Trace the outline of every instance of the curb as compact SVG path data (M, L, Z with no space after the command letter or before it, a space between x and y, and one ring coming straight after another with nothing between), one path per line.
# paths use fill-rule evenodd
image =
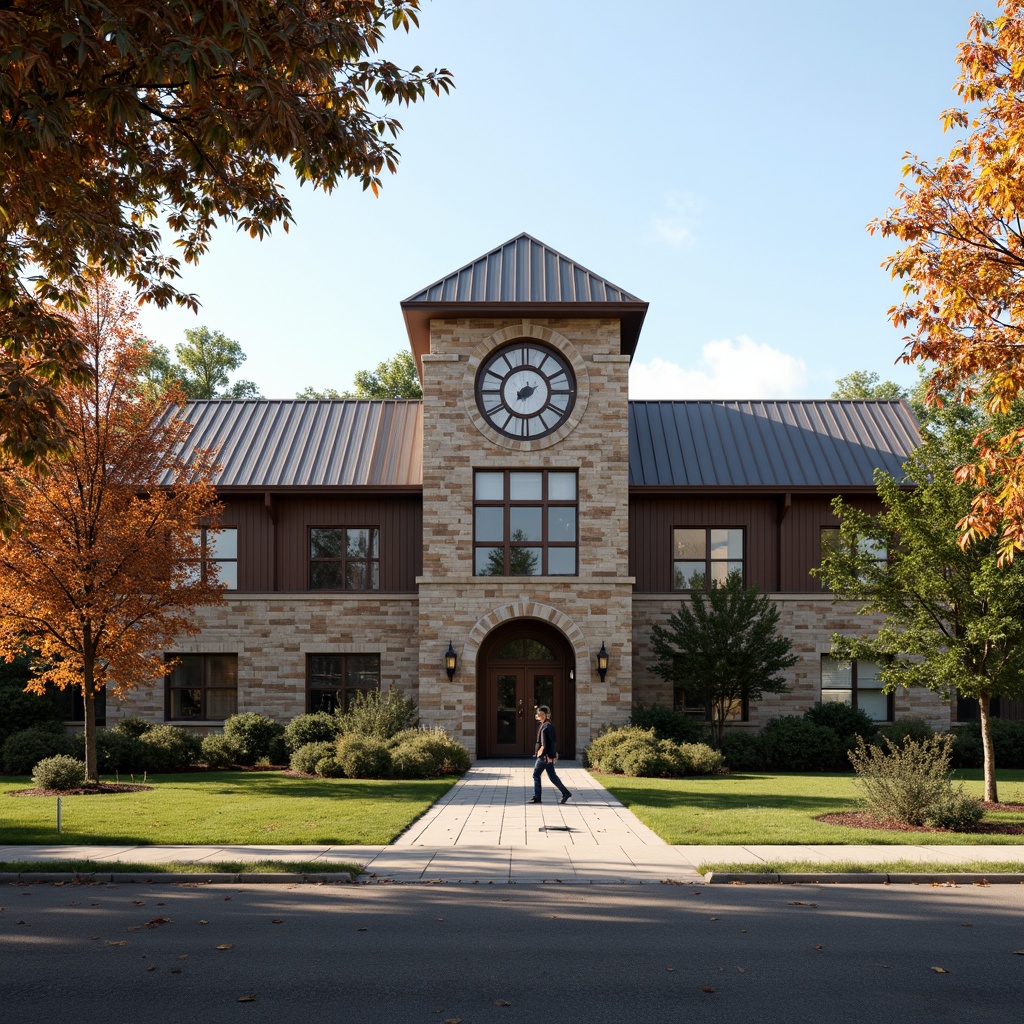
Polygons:
M961 873L885 873L863 872L828 873L733 873L713 872L705 876L705 884L730 884L734 885L757 884L938 884L965 885L1024 884L1024 873L989 874Z
M123 883L142 884L175 883L216 884L356 884L356 878L348 872L292 873L282 872L270 873L249 872L171 873L109 872L78 873L74 872L0 872L0 884L22 885L50 883L94 885Z

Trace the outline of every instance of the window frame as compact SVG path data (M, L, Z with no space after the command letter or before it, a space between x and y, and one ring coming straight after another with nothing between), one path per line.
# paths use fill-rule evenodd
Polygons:
M381 692L381 655L376 652L352 652L348 653L322 652L320 653L307 653L305 661L305 704L307 713L318 711L332 712L338 708L338 699L336 695L340 693L340 703L343 710L347 709L356 692ZM349 659L376 659L376 685L372 687L350 683ZM332 675L323 669L328 666L314 666L317 659L338 659L338 672ZM314 685L315 678L337 678L342 681L336 685ZM314 694L335 695L331 701L324 700L314 701ZM318 667L321 671L314 671L314 667Z
M200 580L204 583L210 582L208 568L212 564L234 566L234 584L224 581L219 571L216 577L225 590L233 592L238 591L238 527L234 525L205 525L198 527L196 541L198 552L197 559L189 560L198 565ZM229 532L234 533L234 557L230 558L218 557L210 552L216 550L217 538Z
M316 526L312 525L307 528L307 571L306 582L308 592L379 592L381 588L381 531L378 525L330 525ZM341 555L337 557L314 557L313 539L314 531L337 532L342 533ZM314 567L319 565L335 565L340 567L341 586L314 586ZM368 531L370 535L369 555L349 556L349 532ZM348 586L350 565L360 565L364 567L363 578L367 583L363 586Z
M744 588L747 584L747 527L742 525L716 525L711 526L681 525L673 526L670 541L671 565L671 588L674 592L685 593L692 593L698 590L705 592L711 589L714 578L712 571L713 565L726 564L739 561L741 565L740 571ZM676 544L676 533L681 531L704 532L704 570L705 584L703 588L677 586L677 563L693 562L697 559L679 559L675 558ZM740 533L741 545L741 555L739 559L731 558L712 558L712 535L713 531L734 531Z
M844 553L839 543L841 539L841 530L839 526L824 525L819 528L819 569L828 554L838 553L853 554L852 549L848 548ZM889 554L887 546L882 556L874 555L872 561L877 568L886 568L889 563ZM857 544L859 550L864 550L863 545L876 543L868 538L858 537ZM835 534L837 543L826 545L826 534ZM862 583L867 581L861 578Z
M698 705L694 702L688 702L685 688L675 687L673 691L673 710L689 717L710 723L714 720L712 714L712 708L702 704ZM735 708L735 703L726 718L726 722L750 722L750 706L749 699L744 698L739 701L740 706L738 714Z
M472 553L473 576L479 578L530 578L538 576L551 576L565 579L576 578L580 575L579 490L579 472L577 468L544 467L535 469L475 469L473 477L473 530ZM535 509L540 512L540 540L513 540L512 513L514 509ZM478 540L479 512L483 509L502 509L502 540ZM512 499L512 477L517 474L541 476L541 496L537 498ZM573 519L573 540L551 540L551 513L552 509L571 509ZM511 574L514 551L540 551L540 572ZM490 475L502 474L502 499L481 499L477 497L477 480L483 474ZM552 475L572 475L574 482L574 497L570 499L551 498L549 482ZM478 554L483 551L503 551L503 573L485 573L479 571ZM552 551L573 551L573 573L551 572L550 555Z
M179 663L165 678L164 694L165 698L164 719L168 722L222 722L238 712L238 653L232 652L165 652L164 657L165 662L178 661ZM197 716L174 714L175 705L174 690L184 691L197 689L200 693L200 706L201 714ZM210 685L210 672L211 662L213 658L233 659L234 686ZM234 691L233 708L222 717L209 715L210 695L211 691ZM199 686L174 685L174 680L185 659L194 659L199 661Z
M839 691L849 689L851 694L850 707L859 708L858 695L859 689L858 666L858 659L836 658L826 652L820 655L819 674L819 703L827 703L824 699L825 690ZM847 663L851 664L850 687L824 687L824 667L827 660L838 663ZM874 718L867 712L872 721L880 724L891 723L895 718L895 693L886 693L881 689L882 694L886 699L886 718ZM875 690L881 687L871 687L866 689ZM878 665L872 661L865 664Z

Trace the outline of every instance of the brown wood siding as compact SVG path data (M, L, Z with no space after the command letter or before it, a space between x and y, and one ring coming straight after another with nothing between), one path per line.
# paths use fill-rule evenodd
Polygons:
M308 584L309 543L309 527L378 527L380 531L380 592L412 593L416 591L416 577L422 573L422 502L419 495L357 498L324 496L295 498L279 495L272 501L277 524L272 521L262 497L226 497L222 525L237 526L239 550L239 592L305 592Z
M820 527L838 524L831 513L829 496L794 495L787 509L785 494L759 496L694 495L688 496L635 495L630 497L630 574L635 577L637 592L664 593L672 591L672 529L678 527L739 527L745 530L746 582L768 592L821 592L820 584L809 576L809 570L820 563ZM851 503L873 512L881 508L876 498L854 498Z

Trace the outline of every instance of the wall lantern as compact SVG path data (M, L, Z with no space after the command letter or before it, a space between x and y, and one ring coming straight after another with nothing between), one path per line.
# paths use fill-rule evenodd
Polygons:
M457 663L457 655L450 641L444 657L444 662L449 681L453 680L456 671Z
M602 682L605 680L609 664L609 656L604 643L597 655L597 670Z

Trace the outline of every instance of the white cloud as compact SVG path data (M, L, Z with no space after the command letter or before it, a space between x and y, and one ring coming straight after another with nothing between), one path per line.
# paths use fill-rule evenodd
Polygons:
M655 236L675 247L692 246L695 241L694 228L703 204L699 198L690 193L674 191L666 194L664 201L666 212L653 218L653 225Z
M702 347L698 368L688 368L657 357L648 362L633 362L630 371L630 399L763 399L799 397L807 382L807 367L803 361L764 344L758 344L748 337L739 335L738 339L711 340Z

